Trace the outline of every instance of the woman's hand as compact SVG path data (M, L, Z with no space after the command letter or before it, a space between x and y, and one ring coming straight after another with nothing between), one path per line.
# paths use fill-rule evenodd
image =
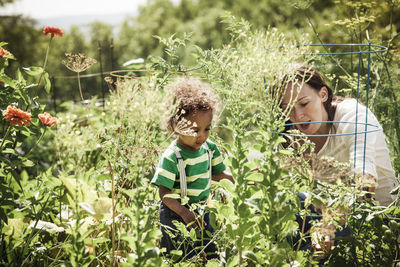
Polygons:
M377 185L376 178L373 176L367 173L365 175L364 173L363 179L361 183L362 184L362 188L360 188L364 191L370 192L365 195L365 197L367 200L374 199L374 197L373 196Z

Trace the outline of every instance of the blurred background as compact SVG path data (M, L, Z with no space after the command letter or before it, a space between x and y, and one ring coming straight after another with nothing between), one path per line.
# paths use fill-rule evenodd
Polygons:
M364 43L368 33L371 42L389 46L395 50L399 48L398 30L400 26L400 10L398 0L360 1L328 0L239 0L134 0L93 1L9 0L0 0L0 41L9 43L4 47L14 54L17 60L11 62L7 71L10 75L18 68L32 66L42 66L48 39L42 32L44 26L53 26L62 28L65 35L61 38L54 38L47 67L52 83L51 95L41 95L54 107L67 100L79 100L79 93L76 89L76 74L68 70L61 62L65 57L65 53L80 53L96 59L98 63L83 73L82 86L85 91L85 99L94 96L104 97L108 90L103 78L111 71L132 68L140 69L145 67L151 57L163 56L165 47L155 36L166 38L175 33L181 39L184 33L192 33L190 42L204 49L219 48L228 41L230 37L221 18L227 11L250 22L256 28L274 27L294 39L306 36L310 43ZM194 62L189 51L181 50L180 63L190 66Z

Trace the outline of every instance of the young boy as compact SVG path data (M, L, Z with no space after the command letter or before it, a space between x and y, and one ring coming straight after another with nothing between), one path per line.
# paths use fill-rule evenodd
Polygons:
M182 254L178 260L191 258L199 253L196 248L204 249L207 259L218 257L215 244L211 242L209 234L214 231L209 222L208 212L202 217L190 209L190 204L197 203L205 203L210 193L211 180L218 181L225 178L234 183L232 176L225 171L222 156L216 145L208 139L214 113L219 103L219 99L214 93L211 87L207 84L195 79L181 79L170 87L175 97L174 102L178 105L173 107L176 112L168 119L168 127L177 137L164 152L161 158L155 174L151 182L159 187L159 194L161 201L159 212L162 233L161 246L165 248L168 255L171 250L181 250ZM202 234L203 240L195 242L183 239L173 222L174 220L184 223L189 229L193 227ZM170 198L167 194L180 194L181 199ZM181 200L188 196L188 204L182 205Z

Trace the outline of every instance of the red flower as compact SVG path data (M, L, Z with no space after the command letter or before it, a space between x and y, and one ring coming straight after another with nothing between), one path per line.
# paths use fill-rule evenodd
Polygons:
M45 28L44 26L43 32L45 35L50 34L51 34L52 39L55 35L62 37L63 36L63 32L60 28L56 27L46 26Z
M10 55L10 52L8 50L4 49L1 47L0 48L0 57L3 57L4 58Z
M11 105L6 108L8 109L3 112L3 116L6 121L10 123L11 126L15 126L13 125L18 124L18 126L23 126L21 125L26 124L26 126L29 126L30 124L32 114L28 112L25 112Z
M38 116L40 120L44 126L52 126L56 124L57 124L57 120L54 116L53 118L49 113L45 112L43 113L38 115Z

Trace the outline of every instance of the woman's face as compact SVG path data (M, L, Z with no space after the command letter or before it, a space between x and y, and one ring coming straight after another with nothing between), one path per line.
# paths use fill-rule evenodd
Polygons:
M328 98L328 91L326 87L322 87L320 91L317 91L307 84L303 84L300 90L300 84L296 84L290 83L287 89L281 106L284 111L290 104L294 105L290 113L290 121L294 123L305 122L328 121L328 114L323 104ZM329 134L329 128L327 123L311 123L309 124L301 124L295 125L301 132L308 135L325 134Z

